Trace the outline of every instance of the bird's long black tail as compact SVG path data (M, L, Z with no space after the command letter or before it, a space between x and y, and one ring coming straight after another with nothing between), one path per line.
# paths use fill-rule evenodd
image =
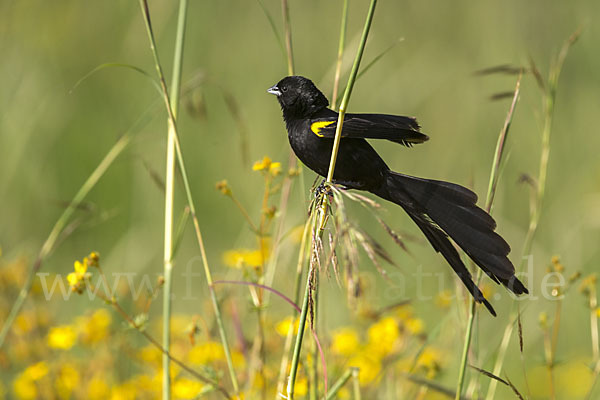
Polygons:
M529 292L515 275L515 268L508 258L510 247L504 239L494 231L496 223L490 215L476 205L477 197L475 193L459 185L447 182L419 178L388 171L386 175L385 184L372 192L380 197L400 205L423 232L428 240L437 252L441 253L458 275L476 301L483 304L495 316L495 311L474 282L470 273L462 261L456 249L449 240L448 236L494 281L502 284L517 295Z

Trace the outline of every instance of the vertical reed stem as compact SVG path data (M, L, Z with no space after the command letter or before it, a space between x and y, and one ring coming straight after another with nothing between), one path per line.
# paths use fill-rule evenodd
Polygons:
M174 192L175 158L175 124L169 123L168 130L166 163L164 233L164 268L163 273L164 277L163 298L163 330L162 347L170 353L170 341L171 296L172 286L173 252L174 247L173 238ZM170 102L173 117L176 121L179 102L179 97L183 56L183 48L185 33L187 6L187 0L180 0L173 66L173 75ZM170 360L167 353L162 354L163 376L162 397L167 400L171 398L170 383Z
M506 138L512 121L514 111L518 100L522 75L519 75L514 92L513 99L503 126L498 138L491 171L485 207L486 211L490 214L495 195L499 177L500 165L505 145ZM476 312L476 304L475 300L472 296L469 301L469 311L463 349L461 355L457 387L455 395L455 400L459 400L463 390L467 361L472 337L473 325ZM482 275L482 270L478 269L475 281L478 285Z
M333 110L336 108L337 102L339 83L341 72L343 53L345 45L346 32L347 22L347 18L348 0L344 0L343 4L341 24L337 58L335 72L331 106Z
M168 116L170 127L174 133L173 137L175 146L176 158L181 175L189 208L193 219L194 227L200 251L207 282L224 351L232 384L236 395L239 395L239 386L233 365L230 349L225 331L221 313L214 288L211 272L208 263L203 240L192 195L188 177L179 140L176 123L168 93L164 76L156 47L149 11L147 0L139 0L143 15L151 50L153 55L155 67L159 78L159 82Z

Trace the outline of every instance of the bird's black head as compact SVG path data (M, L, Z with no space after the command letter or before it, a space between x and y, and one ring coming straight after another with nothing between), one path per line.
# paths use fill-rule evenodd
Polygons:
M307 118L311 116L315 113L327 107L329 103L327 99L321 91L308 79L301 76L289 76L284 78L275 85L268 89L267 92L276 95L283 112L284 118L287 120L297 118Z

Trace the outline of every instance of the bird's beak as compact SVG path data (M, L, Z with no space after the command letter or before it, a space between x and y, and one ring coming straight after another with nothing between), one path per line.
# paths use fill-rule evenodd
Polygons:
M266 91L269 93L279 97L282 94L277 85L275 85L271 87Z

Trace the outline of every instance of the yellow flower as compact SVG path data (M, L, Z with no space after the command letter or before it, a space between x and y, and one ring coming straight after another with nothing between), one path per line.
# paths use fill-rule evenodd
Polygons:
M125 382L125 383L112 387L111 393L110 400L135 400L137 392L134 384L129 382Z
M252 169L255 171L265 170L269 169L272 163L272 160L267 156L263 156L265 157L261 160L255 162Z
M47 364L43 361L34 364L28 367L23 371L22 375L27 379L31 381L37 381L41 379L47 375L49 371Z
M74 263L74 270L76 274L85 274L87 271L88 265L87 258L84 258L84 262L83 263L77 260Z
M17 398L21 400L28 400L35 399L39 396L35 382L38 381L48 375L49 370L47 365L43 360L26 368L13 382L13 390Z
M51 328L48 334L47 338L47 342L49 346L53 348L67 350L71 348L75 343L77 339L75 329L70 325L64 325Z
M223 348L221 344L217 342L212 341L208 341L200 344L194 347L189 351L188 356L189 362L196 365L205 365L218 360L223 360L225 357Z
M380 320L369 327L368 332L369 343L368 346L373 353L381 357L385 357L391 353L397 340L400 336L400 332L396 320L391 317L385 317Z
M333 353L345 356L349 356L355 353L358 349L360 344L358 335L356 331L350 328L342 328L334 332L332 340L331 350Z
M241 249L237 249L226 251L223 255L223 263L228 266L236 268L241 268L244 266L257 267L263 265L269 255L268 247L264 249L264 253L259 250Z
M87 386L87 400L103 400L107 398L109 392L109 388L104 379L102 379L99 377L93 377L89 382Z
M551 258L552 267L551 267L553 271L560 273L564 272L564 266L561 264L559 256L556 256L556 255Z
M239 351L233 350L231 356L232 354L232 360L233 364L236 369L241 369L245 367L246 363L246 361L244 355Z
M152 345L148 345L137 351L138 358L142 361L149 364L156 365L160 365L162 361L162 352Z
M590 293L592 288L595 288L597 280L597 274L593 273L583 279L580 285L579 290L581 292L585 294L586 294Z
M359 382L361 386L365 386L375 381L378 377L382 367L380 362L377 359L366 352L361 352L360 354L352 358L349 362L349 366L359 368Z
M218 182L217 182L215 186L217 190L219 190L223 195L230 196L232 193L231 189L227 181L228 180L222 180Z
M94 251L93 251L89 254L88 258L89 262L88 265L90 266L97 267L99 263L100 256L98 252Z
M273 176L279 175L281 171L281 162L273 162L267 155L263 159L255 162L252 169L255 171L263 171L267 172Z
M294 321L294 335L297 334L299 325L299 319L290 316L280 321L276 324L275 329L278 334L283 337L286 337L290 328L293 319Z
M418 369L419 367L426 372L427 377L431 379L434 378L437 373L441 368L441 361L442 357L441 353L437 350L427 346L419 356L416 364Z
M338 391L337 396L337 398L342 399L350 399L351 397L351 395L349 389L345 387L343 387Z
M413 309L411 305L405 305L398 307L395 311L395 316L401 321L405 321L411 318L413 318L414 313Z
M35 314L30 312L24 312L19 314L15 320L14 327L15 332L19 335L23 335L30 332L35 326Z
M304 396L307 394L308 390L308 382L306 378L305 377L301 377L296 380L295 387L295 394L298 396Z
M408 331L413 335L419 335L423 333L424 331L424 323L421 319L417 318L411 318L406 321L405 325Z
M276 176L280 174L281 170L281 163L279 162L273 162L269 167L269 172L274 176Z
M254 375L254 376L252 384L252 388L255 389L259 390L264 388L265 386L265 379L263 375L259 373L258 373Z
M203 389L204 385L200 382L192 380L185 378L180 378L175 381L172 388L174 397L177 399L194 399L198 397L201 393Z
M288 170L288 174L291 178L292 177L298 176L301 172L301 169L299 168L291 168Z
M74 272L69 273L67 276L67 280L70 286L72 291L82 292L85 285L85 280L91 275L87 271L89 260L86 256L82 262L76 260L74 263Z
M16 397L20 400L32 400L37 398L38 394L37 388L34 383L23 374L20 374L13 382L13 391Z
M56 392L58 393L60 398L67 399L71 397L73 391L79 384L80 380L80 376L78 370L69 364L64 364L60 369L57 377L55 383Z
M108 331L112 322L111 314L106 309L99 309L90 316L88 317L81 317L77 319L77 326L79 327L81 335L81 341L86 344L94 344L100 342L108 336Z

